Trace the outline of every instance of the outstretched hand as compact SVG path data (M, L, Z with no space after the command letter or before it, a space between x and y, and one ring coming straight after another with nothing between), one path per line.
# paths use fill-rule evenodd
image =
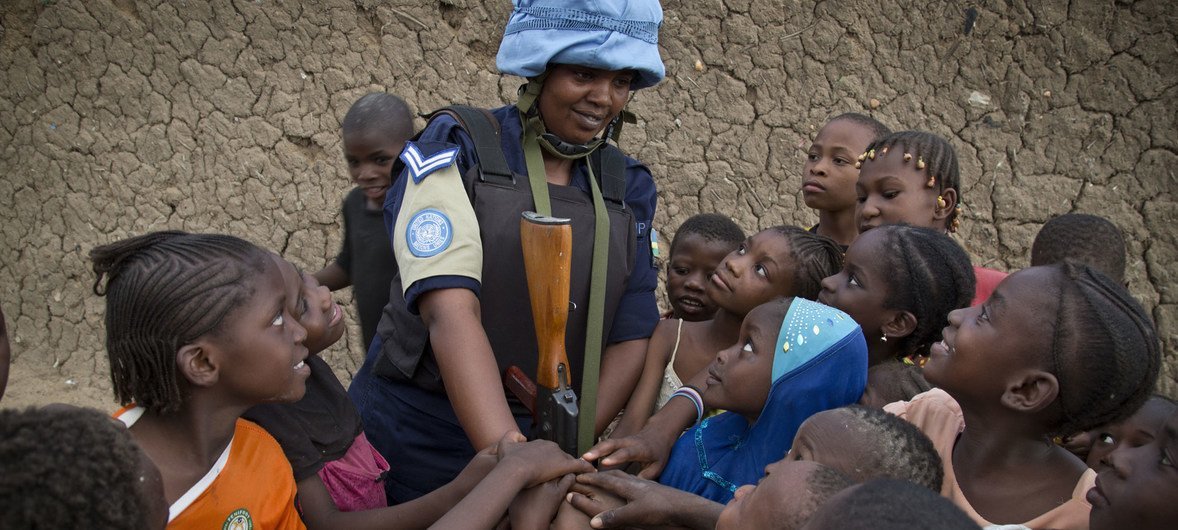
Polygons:
M659 526L664 525L695 526L689 514L699 513L699 506L709 509L722 506L701 497L650 481L632 476L619 471L608 471L579 475L571 493L567 497L568 503L591 517L590 525L594 528L610 528L630 526Z
M613 467L632 462L642 465L637 476L647 479L655 479L661 474L678 433L673 436L668 436L657 429L653 429L649 426L635 434L624 438L604 440L595 445L581 457L585 460L591 462L599 459L602 467Z

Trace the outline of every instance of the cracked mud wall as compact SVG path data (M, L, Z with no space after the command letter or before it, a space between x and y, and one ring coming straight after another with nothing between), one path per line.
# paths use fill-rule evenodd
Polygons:
M60 400L109 407L110 392L102 340L103 301L92 294L86 254L97 244L149 230L168 228L235 233L277 251L311 271L334 257L340 238L339 202L350 187L340 151L339 121L353 99L373 89L399 93L419 112L457 101L489 106L511 100L520 79L496 75L493 58L510 6L508 0L292 1L8 0L0 8L0 301L8 318L15 357L6 406ZM1108 216L1127 234L1130 290L1150 309L1160 328L1168 363L1159 388L1178 395L1178 234L1172 224L1178 216L1178 109L1178 21L1166 2L1058 1L963 2L875 0L666 0L661 44L669 78L659 87L637 93L631 106L642 119L623 136L623 149L651 165L661 192L656 223L668 241L675 226L697 211L730 213L746 230L815 220L798 195L804 146L828 116L846 111L869 112L895 129L921 128L947 136L957 148L963 170L965 214L959 239L981 265L1008 270L1026 266L1030 242L1043 221L1070 210ZM346 381L362 357L355 328L342 343L324 354ZM980 15L967 35L964 11L972 5ZM350 291L337 296L351 311Z

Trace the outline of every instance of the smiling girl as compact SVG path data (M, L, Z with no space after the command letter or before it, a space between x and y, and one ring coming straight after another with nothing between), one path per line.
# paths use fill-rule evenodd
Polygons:
M252 244L233 236L156 232L97 247L91 251L97 294L106 296L106 339L114 391L124 408L114 415L128 426L131 435L161 471L171 528L212 528L239 525L278 529L304 529L294 504L295 484L280 446L260 427L239 417L252 406L266 402L290 402L302 398L310 371L307 365L306 331L297 320L299 284L297 278L287 278L269 254Z
M910 421L928 435L941 456L945 474L942 493L980 524L1021 524L1034 528L1087 529L1090 506L1085 497L1096 476L1083 461L1051 442L1051 436L1085 430L1120 419L1135 410L1147 399L1160 371L1161 355L1157 336L1149 316L1126 289L1084 265L1065 264L1025 269L1005 278L984 305L952 311L941 341L933 346L923 374L937 388L904 402L890 404L884 409Z

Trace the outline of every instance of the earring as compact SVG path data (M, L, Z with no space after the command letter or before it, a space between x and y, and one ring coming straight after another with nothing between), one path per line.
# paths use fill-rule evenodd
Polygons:
M881 339L880 337L881 342L885 342L885 344L888 340L886 334L881 334Z
M947 204L943 197L939 195L937 199L937 204L939 208L945 208Z

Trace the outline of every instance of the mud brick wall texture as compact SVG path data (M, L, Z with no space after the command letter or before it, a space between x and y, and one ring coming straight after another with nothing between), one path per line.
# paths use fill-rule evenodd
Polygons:
M87 254L95 245L153 229L233 232L274 250L311 271L333 258L342 236L338 205L350 186L341 152L339 122L351 102L366 92L383 89L403 96L419 113L453 102L495 106L512 100L521 79L497 75L493 60L511 4L506 0L250 0L7 0L0 4L0 296L9 323L15 357L6 406L63 400L109 408L112 399L103 345L103 300L92 294ZM649 164L660 188L656 225L668 242L675 226L697 211L728 213L747 230L815 221L798 194L805 146L828 117L846 111L868 112L895 129L926 129L950 138L962 162L965 211L958 239L980 264L1009 271L1026 266L1032 239L1043 222L1064 212L1090 212L1111 218L1127 235L1130 289L1151 312L1160 328L1167 364L1158 389L1178 396L1178 152L1178 18L1165 0L1131 2L1086 0L903 0L665 0L661 47L668 74L661 86L637 93L630 106L641 118L623 134L623 149ZM363 358L356 328L325 355L346 382ZM337 295L354 319L349 290ZM976 22L968 26L966 9L976 8Z

